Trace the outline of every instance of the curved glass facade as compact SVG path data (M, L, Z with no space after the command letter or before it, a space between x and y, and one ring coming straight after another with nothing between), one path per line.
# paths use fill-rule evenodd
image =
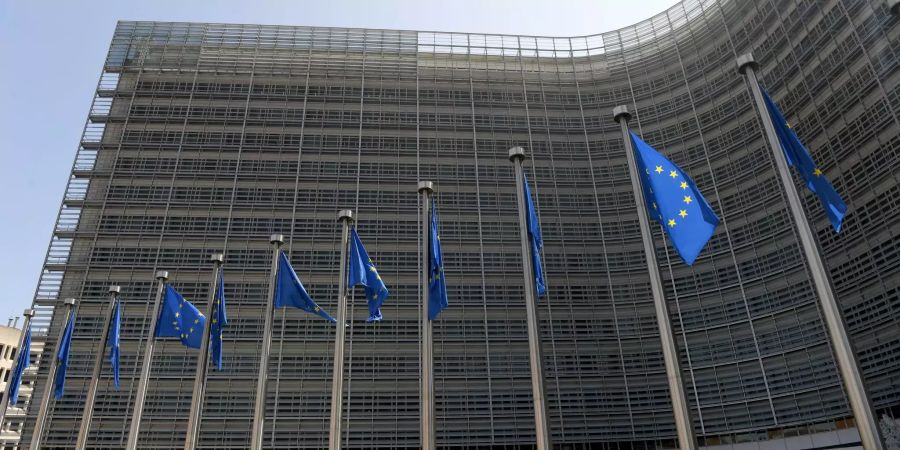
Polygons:
M622 103L632 110L631 128L691 175L723 222L693 267L685 266L655 227L656 247L676 334L693 422L702 445L773 438L853 425L811 283L747 84L737 70L736 56L752 51L760 65L759 77L851 208L840 234L833 233L815 197L801 191L852 335L875 408L900 408L900 22L881 0L781 1L686 0L657 16L616 32L569 38L302 27L144 22L119 22L78 152L34 304L50 346L63 326L53 309L67 296L81 299L65 397L52 408L44 442L47 448L74 444L102 322L108 284L123 286L122 390L102 381L89 447L122 448L127 433L157 270L169 270L173 285L198 304L206 304L211 253L223 251L229 313L224 372L211 372L201 426L202 448L246 448L249 439L270 255L269 234L283 233L292 263L317 303L330 312L336 303L339 232L336 211L355 209L360 234L391 291L381 324L366 324L365 296L357 290L350 301L344 409L347 448L414 448L419 446L418 249L417 180L435 181L450 305L434 325L436 437L441 448L526 448L533 443L533 417L513 171L506 149L522 145L544 234L547 295L538 303L551 440L568 448L653 448L674 444L674 423L621 135L611 110ZM327 445L333 325L296 310L277 310L270 368L265 448L319 448ZM142 448L182 448L197 354L173 341L158 342L142 426ZM46 359L31 380L44 390Z

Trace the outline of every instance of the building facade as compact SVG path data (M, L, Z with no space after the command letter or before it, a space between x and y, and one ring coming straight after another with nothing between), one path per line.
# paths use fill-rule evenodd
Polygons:
M206 303L211 253L224 252L228 313L224 371L210 373L201 427L201 448L246 448L249 441L272 233L286 235L285 249L313 297L328 312L336 308L339 244L338 209L354 209L362 239L391 291L382 323L366 324L365 296L357 290L350 299L344 410L347 448L415 448L419 446L417 180L435 181L450 304L434 325L436 440L441 448L531 448L534 430L513 170L506 149L518 145L527 149L526 167L544 232L547 293L538 303L551 440L565 448L662 448L674 446L674 424L622 138L611 109L623 103L633 110L632 128L692 176L723 222L693 267L684 265L655 228L656 247L677 338L694 427L702 446L761 441L853 427L812 285L746 82L736 69L736 56L753 51L762 81L850 207L842 232L834 234L815 198L803 190L805 206L828 266L876 409L895 412L900 405L900 57L900 22L883 0L688 0L631 27L596 35L564 38L408 31L188 23L119 22L78 150L34 303L36 339L53 347L65 317L62 298L80 299L65 397L51 406L44 447L70 447L75 441L110 284L123 286L122 388L115 391L106 368L99 392L89 448L121 448L125 443L155 288L154 271L169 270L171 284L200 306ZM294 309L275 312L265 432L265 448L319 448L327 446L333 325ZM144 448L182 448L197 353L164 339L157 344L140 439ZM39 359L35 389L45 389L47 364Z

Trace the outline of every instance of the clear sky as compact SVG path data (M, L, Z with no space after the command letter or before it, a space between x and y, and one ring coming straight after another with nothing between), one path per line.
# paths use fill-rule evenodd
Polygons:
M555 36L588 35L616 29L650 17L677 3L673 0L321 0L316 1L260 0L75 0L0 0L0 181L0 322L21 314L31 303L65 186L99 74L117 20L189 21L375 28Z

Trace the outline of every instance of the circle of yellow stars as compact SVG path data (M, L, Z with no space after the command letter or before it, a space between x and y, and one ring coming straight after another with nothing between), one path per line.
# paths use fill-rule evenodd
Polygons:
M677 227L678 221L673 217L671 217L666 220L666 225L671 228ZM682 202L687 205L690 205L694 200L691 195L683 195ZM674 180L679 177L678 171L669 169L668 176ZM688 215L687 209L679 209L678 216L682 219L686 218ZM664 168L660 165L655 165L654 172L661 175L665 172ZM682 180L679 184L679 186L683 191L687 190L689 186L686 180ZM653 209L658 211L658 206L654 201L651 205ZM649 176L649 168L645 171ZM662 216L658 214L658 216L662 221ZM649 193L653 193L652 188Z

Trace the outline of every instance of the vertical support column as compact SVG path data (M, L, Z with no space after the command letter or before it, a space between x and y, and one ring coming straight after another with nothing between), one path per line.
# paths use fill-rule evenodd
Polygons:
M634 194L642 240L656 313L656 317L672 403L679 448L683 450L695 450L697 445L683 382L678 350L676 344L664 291L648 216L631 138L629 133L628 122L630 114L626 105L616 106L613 112L614 118L620 125L629 170L629 174Z
M128 450L135 450L137 446L144 403L148 386L148 382L155 341L155 332L158 320L160 305L163 293L168 275L168 271L159 271L155 274L158 281L157 292L152 313L151 320L144 352L142 356L142 368L137 390L128 438L126 448Z
M515 167L515 172L521 243L526 307L526 319L529 344L530 366L534 407L536 443L538 450L551 450L549 431L546 414L546 400L544 392L541 351L539 329L536 308L535 278L530 255L531 249L528 236L527 213L526 201L524 191L524 179L523 162L525 158L525 153L523 147L514 147L509 150L509 158Z
M114 285L109 287L109 304L105 318L104 325L101 335L100 346L96 355L86 399L78 437L76 444L76 450L85 450L87 442L94 409L96 394L98 389L109 332L110 325L114 312L119 293L121 292L120 286Z
M863 445L866 450L883 450L883 443L879 436L877 421L866 392L863 378L844 322L842 313L832 290L829 276L803 208L798 191L790 174L789 167L763 97L755 72L758 66L752 54L747 53L737 58L738 71L746 77L770 147L773 153L779 178L786 194L789 210L795 224L810 271L821 309L828 331L841 376Z
M54 388L54 383L58 365L58 360L56 353L61 345L65 334L65 328L72 316L74 307L76 303L76 299L72 298L68 298L63 301L66 306L66 317L63 328L58 337L56 345L53 349L54 353L50 355L44 355L50 357L51 361L47 379L41 401L32 436L30 447L31 450L39 450L41 445L43 430L49 410Z
M344 349L346 329L346 309L347 303L346 299L347 283L347 255L350 226L354 219L352 210L341 210L338 214L338 219L342 223L341 240L341 252L339 268L338 303L336 317L336 331L334 357L329 442L329 450L341 450L342 441L342 410L344 367Z
M22 351L22 347L24 343L25 335L28 331L31 323L31 320L35 313L34 310L29 308L24 310L24 322L21 335L18 341L17 352L14 356L13 362L9 370L10 374L14 373L17 369L18 353ZM3 427L8 408L15 405L9 405L10 391L12 383L8 382L2 396L2 400L0 400L0 432L2 432ZM12 376L10 375L10 381Z
M431 233L430 226L431 222L430 215L431 195L433 191L433 181L420 181L417 188L421 200L422 224L421 232L422 250L420 257L421 263L422 303L420 309L420 332L421 336L420 359L420 414L421 446L422 450L434 450L435 446L434 425L433 370L433 351L432 324L429 318L430 286L430 256L431 246L429 245Z
M284 236L280 234L272 234L269 241L273 248L273 252L267 296L264 323L264 332L261 348L257 382L253 424L250 449L261 450L263 437L267 391L267 374L268 364L271 347L274 294L280 253L284 240Z
M224 254L212 254L209 260L214 264L207 307L206 324L203 331L197 361L191 406L185 442L184 450L193 450L198 442L201 416L209 359L210 336L219 277L224 258Z

